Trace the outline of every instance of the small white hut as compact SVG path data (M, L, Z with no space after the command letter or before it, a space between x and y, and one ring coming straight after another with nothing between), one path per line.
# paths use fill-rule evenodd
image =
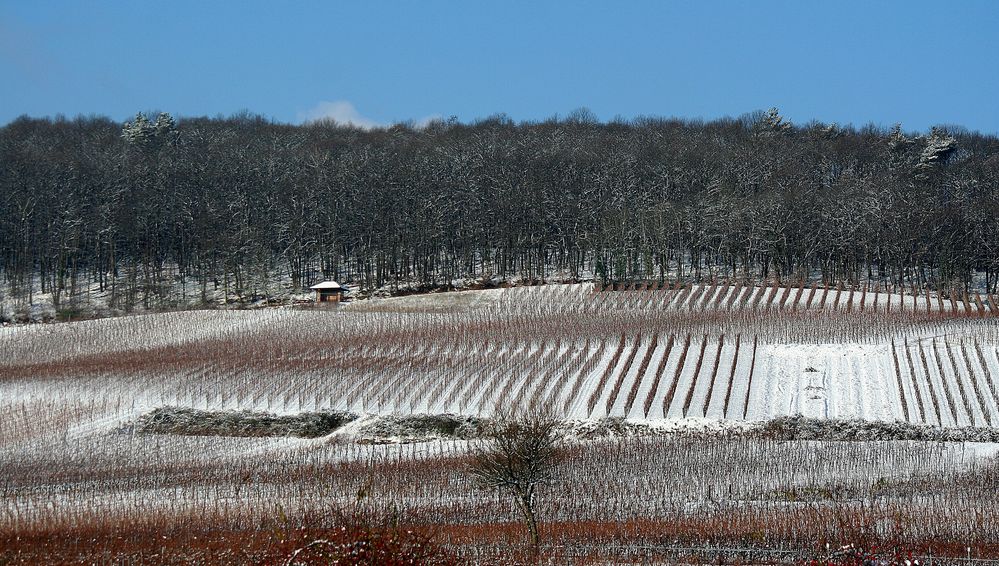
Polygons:
M316 292L316 300L318 303L331 302L336 303L340 302L347 289L334 281L325 281L309 287Z

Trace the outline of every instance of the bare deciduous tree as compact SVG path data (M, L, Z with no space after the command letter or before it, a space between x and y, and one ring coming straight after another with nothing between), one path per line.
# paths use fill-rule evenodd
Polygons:
M511 494L522 514L530 536L532 549L536 556L540 549L540 537L535 509L535 498L538 485L551 480L558 460L563 440L557 421L549 414L542 412L519 415L501 413L486 426L483 434L473 449L473 458L468 471L481 487L504 490Z

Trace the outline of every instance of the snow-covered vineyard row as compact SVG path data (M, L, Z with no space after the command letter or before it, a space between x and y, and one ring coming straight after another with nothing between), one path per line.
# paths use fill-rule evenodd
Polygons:
M586 284L444 294L359 303L341 310L270 309L261 311L178 313L16 329L0 335L0 388L7 403L61 404L110 399L127 414L166 405L213 409L247 409L284 413L325 410L381 414L440 413L488 415L498 407L544 407L567 419L615 416L638 420L697 418L757 421L787 415L893 421L948 426L999 426L999 320L971 304L990 308L990 299L948 309L940 298L820 289L707 285L664 290L598 291Z
M362 445L335 439L199 437L108 433L92 430L87 435L50 436L36 442L0 448L0 464L6 487L0 494L0 536L30 540L70 540L86 546L127 533L169 532L170 544L185 544L179 537L212 537L232 531L266 539L286 521L313 529L338 525L337 504L358 506L371 516L401 518L407 525L432 526L441 541L459 549L480 541L498 546L471 563L494 564L515 545L520 532L508 500L467 480L464 442L447 441L415 444ZM993 446L935 442L811 442L740 437L648 436L582 441L569 450L538 497L538 513L547 520L546 535L555 544L573 547L582 544L661 544L663 540L699 541L699 533L711 533L712 540L739 547L747 540L810 549L817 540L852 541L882 517L893 517L877 533L886 541L950 543L962 556L969 545L977 555L995 552L999 525ZM358 492L373 494L359 501ZM768 532L766 540L753 533Z
M798 320L827 323L856 319L862 325L918 322L922 321L999 317L999 296L977 293L886 292L877 287L852 289L821 287L816 283L791 287L718 284L667 284L614 285L554 285L423 295L359 302L335 314L354 314L350 321L329 315L295 311L294 319L281 329L294 333L336 331L353 338L358 330L387 330L388 325L401 334L422 325L441 326L442 319L424 316L429 313L464 315L454 319L455 325L478 318L487 322L523 315L605 314L604 323L621 314L638 310L649 316L675 314L689 318L708 312L712 323L725 323L728 319L719 317L719 310L733 320L754 321L783 312L783 324L791 324ZM292 311L285 309L264 310L184 311L155 315L83 321L67 325L0 328L0 347L5 355L36 361L43 357L101 353L236 337L247 328L287 321ZM399 315L362 318L361 314L379 313ZM420 317L403 316L417 313Z
M821 286L816 282L806 286L804 282L796 286L752 286L739 284L716 283L711 285L646 283L642 284L611 284L598 286L601 291L652 292L650 299L662 308L687 309L723 309L727 310L764 309L855 311L880 311L886 313L914 312L974 316L999 316L999 296L959 290L948 294L913 290L903 294L893 290L882 289L880 285L846 288L841 284L837 287Z
M494 351L443 354L428 348L383 355L372 353L348 368L256 368L237 365L205 366L187 373L113 372L96 376L8 382L3 385L6 400L69 402L76 400L118 398L123 406L146 407L173 405L220 410L249 409L282 413L323 410L384 414L436 413L489 414L496 407L546 406L565 418L625 417L636 420L698 418L754 421L798 413L807 417L899 421L947 426L993 426L999 422L999 401L995 376L999 375L999 352L973 339L930 340L892 346L846 345L829 346L764 344L741 337L650 336L589 344L522 345Z

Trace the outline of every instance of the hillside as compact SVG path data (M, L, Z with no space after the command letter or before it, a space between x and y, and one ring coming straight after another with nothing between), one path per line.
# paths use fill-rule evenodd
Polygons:
M516 562L518 528L507 503L468 484L466 456L484 419L509 409L545 410L559 419L570 444L539 504L547 540L546 555L569 563L688 555L692 561L713 559L719 539L736 550L725 552L762 561L799 562L816 554L815 541L892 543L916 553L999 556L994 476L999 434L999 317L994 296L913 294L869 288L722 284L608 287L589 284L548 285L363 300L332 308L300 307L179 312L0 329L0 473L6 478L0 501L0 548L76 554L85 562L101 555L91 541L128 540L128 553L146 552L148 531L175 533L157 552L184 562L204 555L204 545L274 561L308 540L272 534L295 524L302 537L331 537L347 510L434 534L445 548L473 564ZM872 517L895 517L876 534L864 529Z
M92 402L136 410L171 405L213 410L242 409L287 413L324 410L379 414L448 413L482 416L497 407L545 407L564 419L620 417L641 421L696 419L757 421L784 416L892 421L945 426L999 426L997 309L989 296L966 301L887 293L799 287L688 286L664 290L597 291L592 285L555 285L354 302L340 310L278 308L253 311L199 311L9 329L0 336L6 402Z

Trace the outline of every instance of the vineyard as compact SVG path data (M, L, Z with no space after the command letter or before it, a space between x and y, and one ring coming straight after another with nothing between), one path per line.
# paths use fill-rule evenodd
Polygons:
M184 312L9 329L0 336L0 377L6 403L69 405L97 402L108 407L107 419L131 418L131 412L164 405L221 410L248 409L280 413L332 410L376 414L446 413L487 415L498 406L544 406L567 420L615 416L641 420L698 418L758 421L784 415L910 422L944 426L991 426L999 421L999 314L995 297L950 298L832 289L711 285L656 290L596 291L590 284L517 288L362 302L338 311L295 309Z
M551 554L598 540L635 546L723 544L802 553L825 541L893 543L916 549L999 557L996 444L783 441L742 433L772 419L797 415L818 420L861 420L939 428L999 429L999 304L995 296L963 292L943 294L871 287L716 284L547 285L357 301L339 308L283 308L182 312L0 329L0 559L32 561L28 546L78 554L84 563L115 555L124 546L154 552L217 553L237 546L259 558L286 551L291 535L272 535L288 525L333 528L336 505L369 493L356 504L372 515L398 514L400 521L431 533L465 559L487 563L516 545L521 529L507 502L494 493L480 493L464 478L465 442L452 438L406 445L386 431L375 444L355 442L350 435L380 418L427 415L487 418L499 409L543 409L579 429L601 422L633 423L676 434L578 436L540 502ZM219 413L246 411L269 415L349 414L358 419L330 434L296 437L247 434L154 434L142 431L142 419L164 407ZM177 533L172 544L144 546L150 532ZM248 547L246 532L268 533Z

